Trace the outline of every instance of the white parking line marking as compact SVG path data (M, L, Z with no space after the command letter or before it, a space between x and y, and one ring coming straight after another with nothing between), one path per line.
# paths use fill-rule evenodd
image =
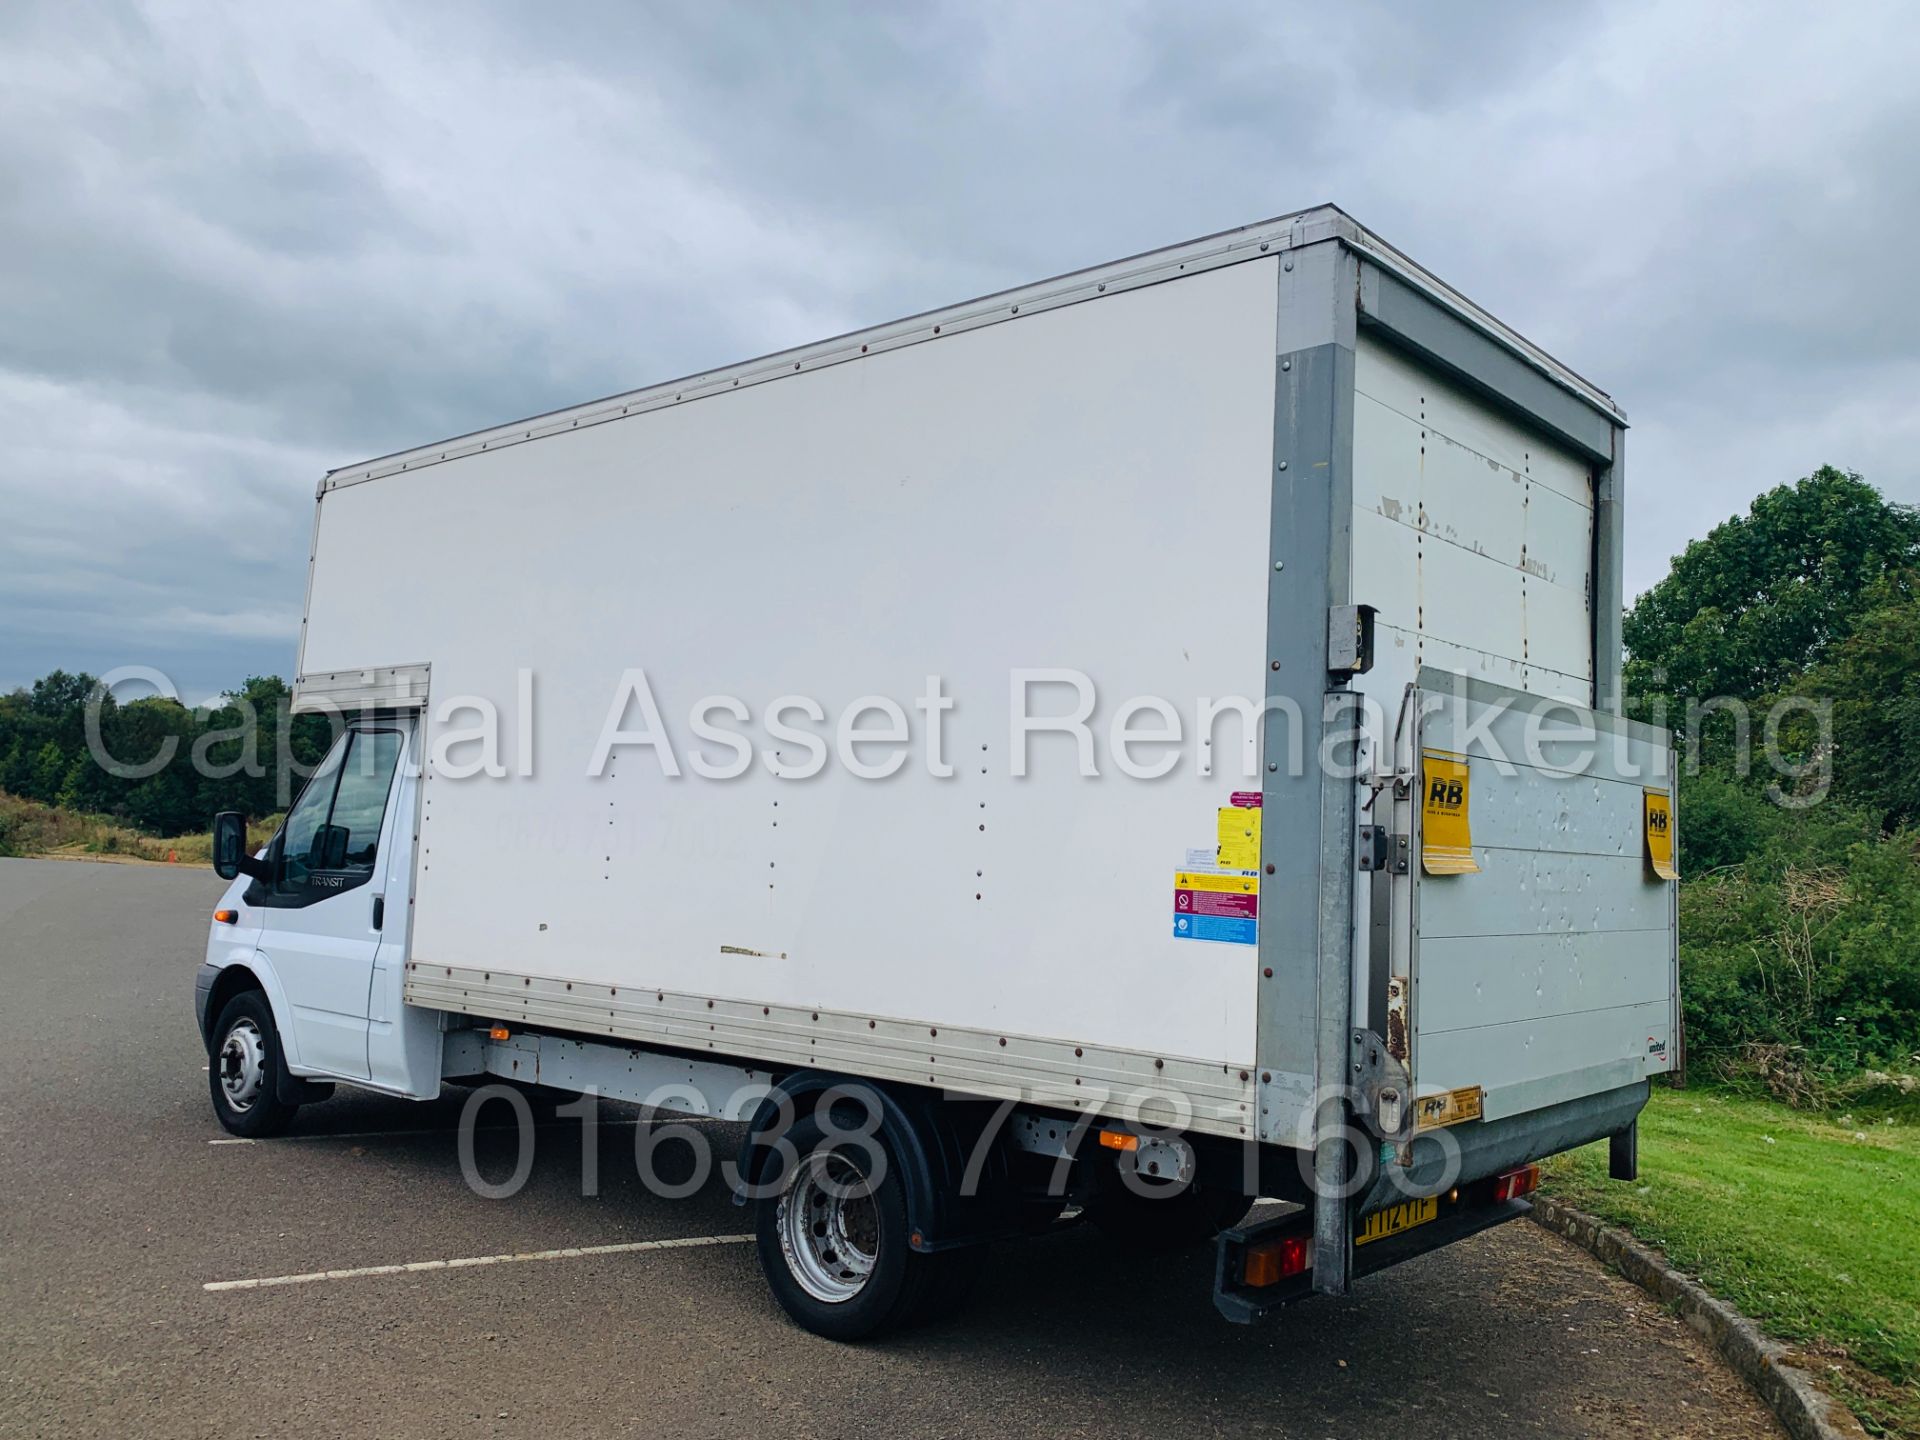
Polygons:
M414 1262L258 1278L208 1282L203 1285L203 1291L214 1292L257 1289L346 1279L597 1256L751 1243L753 1235L722 1235L630 1242L603 1245Z
M458 1127L429 1127L429 1128L289 1135L276 1137L276 1143L354 1140L458 1134ZM712 1116L686 1116L682 1117L660 1117L654 1123L661 1125L744 1124L746 1120L735 1120ZM580 1121L571 1120L535 1124L532 1128L537 1131L578 1128ZM208 1145L253 1145L260 1142L250 1138L227 1137L207 1140ZM598 1121L602 1128L632 1127L644 1122L636 1119ZM475 1126L476 1133L510 1132L518 1127L510 1125Z

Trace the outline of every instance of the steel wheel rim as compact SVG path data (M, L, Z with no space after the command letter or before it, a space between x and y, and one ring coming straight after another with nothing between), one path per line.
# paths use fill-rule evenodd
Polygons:
M241 1018L228 1030L218 1057L220 1082L227 1104L235 1113L245 1113L251 1109L264 1087L265 1076L264 1035L252 1019Z
M817 1150L800 1160L793 1182L778 1201L777 1227L789 1271L810 1297L827 1304L845 1303L859 1294L873 1275L879 1252L879 1211L867 1179L851 1159L839 1151Z

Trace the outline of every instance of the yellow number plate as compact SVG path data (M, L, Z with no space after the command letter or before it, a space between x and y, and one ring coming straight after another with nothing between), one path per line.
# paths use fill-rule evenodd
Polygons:
M1437 1217L1438 1205L1437 1196L1400 1203L1375 1213L1367 1218L1361 1231L1355 1238L1355 1244L1360 1245L1391 1236L1433 1220Z

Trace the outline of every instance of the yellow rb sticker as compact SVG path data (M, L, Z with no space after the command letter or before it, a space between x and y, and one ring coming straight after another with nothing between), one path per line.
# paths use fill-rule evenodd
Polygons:
M1481 1087L1472 1086L1420 1097L1415 1103L1416 1130L1424 1130L1449 1126L1480 1118L1483 1113L1483 1092Z
M1436 875L1472 873L1480 870L1472 855L1469 813L1470 772L1466 757L1439 751L1422 751L1422 862L1425 872Z
M1648 789L1644 793L1644 829L1647 861L1650 869L1659 878L1671 880L1678 878L1674 857L1674 837L1670 792Z

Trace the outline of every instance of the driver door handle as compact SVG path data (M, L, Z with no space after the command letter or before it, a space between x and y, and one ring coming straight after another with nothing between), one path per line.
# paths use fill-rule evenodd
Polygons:
M376 930L384 930L384 895L375 895L372 900L372 927Z

